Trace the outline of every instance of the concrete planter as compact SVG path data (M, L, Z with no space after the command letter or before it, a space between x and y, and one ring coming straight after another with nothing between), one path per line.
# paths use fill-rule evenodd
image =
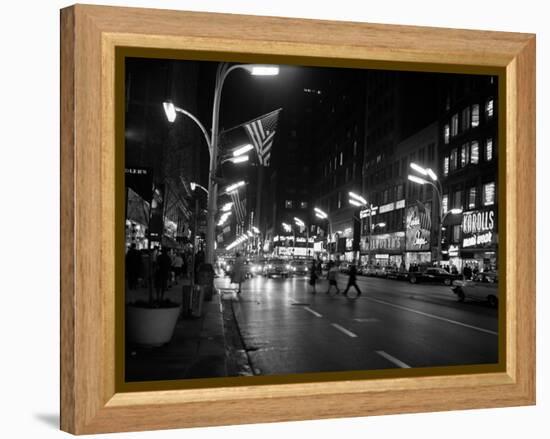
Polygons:
M162 308L147 308L128 305L126 308L126 338L130 343L149 346L160 346L169 342L172 337L174 330L180 311L180 307Z

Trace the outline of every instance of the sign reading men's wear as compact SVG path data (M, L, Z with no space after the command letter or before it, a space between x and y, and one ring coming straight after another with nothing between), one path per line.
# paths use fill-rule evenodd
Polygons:
M131 189L141 197L144 201L150 202L153 194L153 173L152 168L146 167L127 167L125 170L125 187Z
M418 202L416 204L408 207L406 213L406 251L426 251L430 250L431 222L431 205L428 203L425 204Z

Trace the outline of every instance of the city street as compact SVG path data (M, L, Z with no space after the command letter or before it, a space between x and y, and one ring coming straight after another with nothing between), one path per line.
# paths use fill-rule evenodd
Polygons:
M255 375L266 375L296 373L440 366L496 363L498 359L498 326L497 311L483 303L471 302L459 303L448 286L418 284L377 278L357 277L363 295L353 301L339 295L326 295L327 281L323 279L317 285L317 294L312 294L307 277L278 278L270 279L257 276L244 283L242 295L223 294L224 307L233 309L241 340L248 359L249 366ZM347 276L339 274L338 284L341 290L346 286ZM218 283L229 286L229 279L225 278Z

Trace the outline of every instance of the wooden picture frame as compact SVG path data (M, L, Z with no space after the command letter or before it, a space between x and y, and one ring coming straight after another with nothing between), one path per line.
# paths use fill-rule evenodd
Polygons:
M61 10L61 430L77 434L372 415L535 404L535 36L526 34L415 27L111 7L77 5ZM502 195L506 208L504 244L506 251L504 260L506 301L500 316L504 318L506 358L502 372L435 375L236 386L204 387L176 390L117 392L115 373L116 304L115 223L115 58L117 47L149 48L272 57L298 57L322 60L336 66L354 60L374 68L392 68L465 72L486 69L499 72L503 94L501 120L505 134L504 157L505 190Z

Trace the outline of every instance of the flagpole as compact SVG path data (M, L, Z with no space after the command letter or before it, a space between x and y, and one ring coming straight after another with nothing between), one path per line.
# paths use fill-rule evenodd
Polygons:
M256 199L256 211L255 215L256 225L262 233L262 229L260 226L261 218L262 196L263 189L264 165L260 163L258 165L258 179ZM258 250L258 258L260 255L260 250ZM264 235L265 237L265 232Z

